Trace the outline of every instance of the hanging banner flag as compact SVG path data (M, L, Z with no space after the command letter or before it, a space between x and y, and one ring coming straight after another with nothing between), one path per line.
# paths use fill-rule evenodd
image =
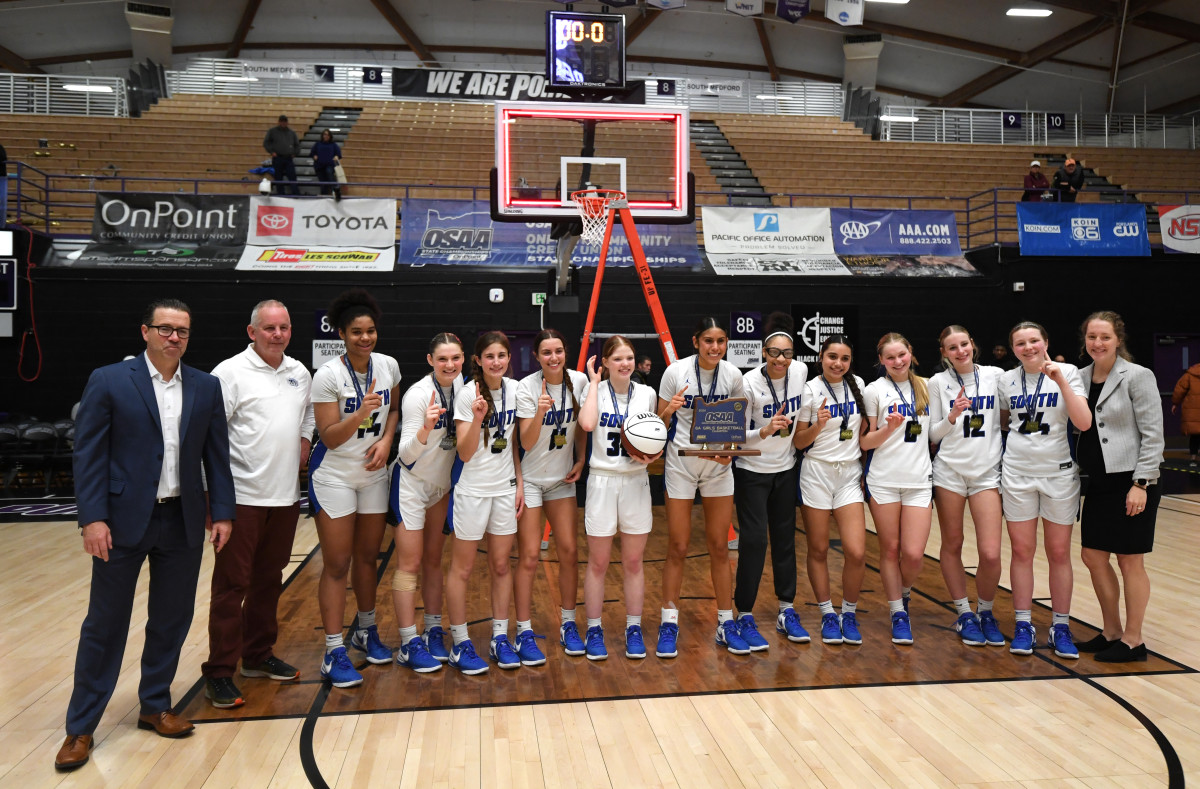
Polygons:
M514 266L556 266L557 241L550 238L551 226L546 223L500 223L492 221L488 201L405 199L403 204L399 262L406 265L447 264ZM703 265L693 225L638 225L638 235L649 265L653 267L698 267ZM606 266L631 266L635 264L624 232L618 223L612 233ZM600 246L579 244L572 253L572 263L581 266L598 265Z
M778 273L800 275L846 275L850 273L834 253L829 208L774 208L766 209L704 206L701 210L705 237L705 249L715 273L726 275L746 275Z
M726 0L726 8L728 12L743 16L756 16L763 14L764 4L764 0Z
M843 26L854 26L862 24L864 16L864 0L826 0L825 14L827 18Z
M668 10L686 7L686 0L646 0L647 7L662 10Z
M776 5L776 13L777 17L793 24L799 21L807 15L810 11L811 0L777 0Z
M1072 256L1150 256L1150 248L1146 224L1145 206L1141 204L1125 204L1035 203L1017 203L1019 242L1021 255Z
M1160 205L1158 209L1160 218L1160 229L1163 246L1170 251L1194 254L1200 254L1200 205Z
M958 236L955 212L949 211L898 210L894 211L832 208L830 212L834 238L834 249L840 255L883 254L930 255L958 256L962 254Z

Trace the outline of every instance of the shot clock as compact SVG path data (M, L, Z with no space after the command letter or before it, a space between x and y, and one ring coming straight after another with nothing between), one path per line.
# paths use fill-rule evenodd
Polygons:
M554 88L623 88L625 84L625 18L618 14L596 14L553 10L547 12L546 38L547 80Z

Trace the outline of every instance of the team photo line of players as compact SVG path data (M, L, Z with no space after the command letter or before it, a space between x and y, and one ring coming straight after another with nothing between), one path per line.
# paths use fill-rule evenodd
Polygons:
M433 371L407 390L397 413L399 372L395 359L374 352L379 309L367 293L352 290L335 301L329 314L346 343L346 355L325 364L313 378L312 401L319 435L310 464L310 502L325 558L320 590L327 650L320 674L338 688L363 681L347 654L342 632L345 582L349 574L359 610L348 645L378 664L394 662L425 674L448 663L468 675L489 670L467 633L466 589L480 540L486 538L493 622L487 658L502 669L541 665L547 658L532 627L532 591L544 521L550 521L559 558L560 644L565 654L601 661L609 656L601 619L605 576L618 530L626 612L624 655L632 660L647 657L642 626L645 581L642 557L653 519L647 465L658 457L629 452L620 428L631 413L655 412L671 427L664 460L668 541L655 655L677 656L679 599L695 494L701 494L717 617L714 642L739 655L769 649L753 615L768 545L774 570L776 631L794 643L811 640L796 611L795 503L798 490L806 530L808 576L821 613L820 636L824 644L863 643L855 611L865 567L865 501L877 527L893 644L912 644L908 596L921 568L936 502L942 534L942 570L958 614L954 628L968 646L1005 646L1015 655L1033 653L1033 560L1040 517L1050 573L1053 619L1046 645L1062 658L1078 658L1080 647L1104 660L1145 659L1145 645L1102 636L1077 647L1068 628L1071 591L1070 538L1079 507L1080 477L1068 436L1068 423L1087 435L1094 417L1078 368L1049 360L1047 332L1036 323L1019 323L1009 337L1020 366L1010 371L976 365L977 347L964 327L948 326L939 337L945 369L927 380L915 374L912 347L901 334L887 333L875 348L885 374L869 385L852 373L853 347L843 336L826 339L815 376L794 358L791 319L778 313L769 320L762 365L744 374L724 359L728 334L713 317L701 321L692 337L696 353L667 367L657 392L632 380L636 356L628 339L612 336L583 373L568 368L566 339L554 329L540 331L533 344L539 370L518 382L507 377L511 345L500 331L481 334L470 353L470 373L462 375L469 351L453 333L434 336L426 358ZM694 401L747 397L750 417L745 445L762 453L735 459L687 456ZM1130 470L1129 528L1152 533L1163 430L1145 418L1140 463ZM395 652L381 641L375 622L375 560L389 506L398 524L392 592L401 643ZM1122 358L1124 323L1113 313L1095 313L1082 327L1085 351L1109 373L1116 361L1149 375ZM1000 578L1001 517L1010 532L1015 620L1011 643L1002 633L991 609ZM576 483L589 466L584 527L589 549L583 588L586 627L577 625ZM970 607L962 555L964 508L969 504L978 536L977 611ZM841 614L833 609L827 565L830 517L838 522L844 557ZM736 507L741 532L736 580L728 562L727 529ZM442 578L443 524L448 517L455 536L448 573ZM390 475L385 464L398 423L400 445ZM1143 554L1100 545L1103 558ZM415 614L418 589L425 609L420 634ZM516 632L510 641L509 606L515 604ZM446 646L443 611L452 637Z

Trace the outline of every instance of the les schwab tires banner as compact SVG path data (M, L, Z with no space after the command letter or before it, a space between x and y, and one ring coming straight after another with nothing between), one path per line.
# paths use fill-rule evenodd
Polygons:
M1169 251L1181 253L1200 254L1200 205L1160 205L1158 209L1160 218L1160 229L1163 246Z
M279 197L255 197L250 199L248 241L237 265L238 270L392 271L395 264L395 249L397 204L394 199L305 200Z

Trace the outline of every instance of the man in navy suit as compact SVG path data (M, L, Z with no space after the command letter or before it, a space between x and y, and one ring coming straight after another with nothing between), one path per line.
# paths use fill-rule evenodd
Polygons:
M148 618L141 668L139 728L150 729L167 738L190 734L193 724L173 713L170 689L192 617L204 544L207 512L211 512L211 541L218 552L230 538L235 502L221 387L217 378L180 363L190 336L191 310L179 300L157 300L147 308L141 328L146 354L93 371L83 395L76 420L74 479L84 551L93 557L89 607L80 635L72 694L66 718L66 739L54 762L59 770L75 769L88 761L95 730L115 688L123 657L139 571L147 557L150 563ZM209 488L207 501L203 487L202 464Z

